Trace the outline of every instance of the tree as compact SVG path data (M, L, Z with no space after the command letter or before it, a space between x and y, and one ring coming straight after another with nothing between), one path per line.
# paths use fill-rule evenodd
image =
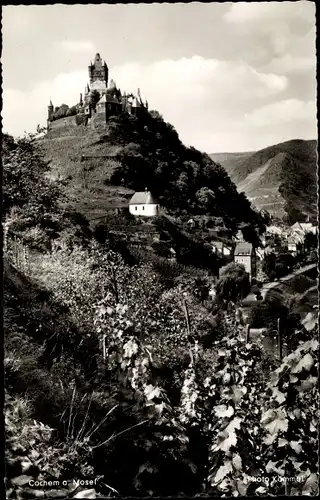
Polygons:
M313 232L309 232L305 235L304 244L305 248L308 252L309 251L313 249L316 249L318 245L318 239L317 235L312 233Z
M233 262L223 267L220 271L220 277L218 281L216 286L217 296L221 299L227 302L231 302L236 303L240 300L247 296L250 291L250 285L249 274L245 270L244 266Z
M48 165L40 156L31 140L24 138L16 140L9 136L4 136L4 145L2 157L3 165L3 209L6 214L14 207L21 207L42 204L44 211L54 207L60 194L57 183L50 182L46 179L45 175L48 170Z
M56 119L61 118L66 116L69 109L69 106L65 104L62 104L59 108L55 110L54 115L54 116Z
M90 104L94 110L96 108L96 104L99 102L100 98L100 93L95 89L93 89L90 94Z
M268 277L272 282L275 279L276 275L276 255L272 252L270 253L266 253L263 260L262 265L262 270Z

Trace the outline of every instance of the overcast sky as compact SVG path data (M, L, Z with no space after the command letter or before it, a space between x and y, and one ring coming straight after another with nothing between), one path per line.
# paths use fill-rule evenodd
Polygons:
M311 1L294 2L155 4L8 6L3 7L3 131L16 135L35 130L37 124L46 125L47 107L50 97L55 106L63 103L74 105L88 80L87 66L97 51L107 61L110 76L123 91L134 91L139 87L143 98L148 100L150 109L157 109L165 119L174 125L183 143L208 152L230 152L255 150L293 138L317 139L316 97L315 6Z

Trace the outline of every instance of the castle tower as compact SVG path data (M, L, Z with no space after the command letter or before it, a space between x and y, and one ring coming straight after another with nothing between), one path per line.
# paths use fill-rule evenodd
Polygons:
M54 112L54 107L51 100L50 101L48 108L48 120L51 120L53 112Z
M88 68L89 72L89 79L92 91L94 89L99 91L101 94L105 94L108 86L108 68L105 62L101 58L98 52L95 57L94 62L90 64Z

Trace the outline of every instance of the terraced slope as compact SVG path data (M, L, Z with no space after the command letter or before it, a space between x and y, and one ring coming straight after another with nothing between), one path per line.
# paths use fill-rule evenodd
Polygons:
M213 160L221 163L237 186L238 190L244 192L250 200L260 209L265 209L277 216L283 216L285 212L289 215L292 221L303 220L308 216L313 220L317 218L316 172L317 168L317 146L316 141L292 140L251 153L211 154Z

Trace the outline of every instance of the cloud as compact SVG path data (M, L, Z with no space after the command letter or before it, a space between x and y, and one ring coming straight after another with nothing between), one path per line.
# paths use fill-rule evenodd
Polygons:
M316 57L311 55L311 53L309 57L296 57L289 53L287 53L282 56L274 59L271 61L264 67L264 71L270 71L276 74L289 75L293 75L309 73L312 72L315 76L316 72Z
M87 71L76 72L58 75L52 82L48 81L43 81L38 84L29 92L13 89L3 89L3 107L2 114L4 131L15 135L19 135L23 134L25 130L29 132L34 132L38 124L45 125L47 117L47 108L50 98L55 106L65 103L70 106L79 102L79 94L84 92L84 88L87 81Z
M265 25L269 25L271 21L277 23L285 21L287 23L291 21L302 22L306 20L308 21L313 17L315 23L315 7L312 2L306 1L291 2L287 1L282 2L255 2L251 3L243 2L233 3L228 11L224 15L225 22L226 21L233 24L256 23L262 21Z
M205 59L199 56L195 56L191 58L182 58L178 60L167 60L159 61L149 65L134 63L114 67L111 72L119 86L125 90L129 90L140 86L149 97L158 106L164 107L168 104L183 108L187 105L192 108L194 103L203 103L214 102L225 107L226 103L233 105L239 102L239 96L235 89L235 81L237 88L241 88L241 100L248 102L255 98L265 98L276 95L287 88L287 77L268 73L260 73L243 62L227 62L214 59Z
M238 38L243 47L243 53L246 60L256 67L260 67L269 63L271 59L280 59L288 54L301 59L315 53L315 7L312 2L305 1L289 2L257 2L249 3L241 2L233 3L223 17L227 29L233 28L233 37Z
M87 52L94 54L96 50L94 43L90 41L79 41L65 40L61 42L61 48L72 52L76 52L80 53Z
M261 107L256 109L245 117L245 123L255 127L268 127L274 124L284 124L286 125L295 122L307 121L314 117L314 122L316 122L316 105L315 101L308 101L306 102L295 99L287 99ZM316 125L313 130L316 134Z
M297 121L297 113L293 113L292 109L300 111L295 103L296 107L268 108L270 101L284 101L288 82L287 77L270 72L257 71L244 62L229 62L195 56L176 60L167 59L148 64L133 62L117 66L111 69L110 78L114 79L122 91L134 92L140 87L143 100L147 98L150 109L156 109L163 115L165 120L173 124L183 142L209 152L244 150L253 149L252 143L263 142L265 136L257 137L257 123L267 123L271 133L280 119L279 116L291 109L291 119ZM88 79L87 71L78 71L58 75L52 82L48 81L40 82L29 93L12 89L4 89L4 106L3 110L4 130L16 135L26 130L31 131L35 129L37 124L45 124L47 116L47 106L50 98L55 106L63 104L74 105L79 99L79 93L84 91L84 87ZM309 105L303 112L305 118L314 123L316 115Z

